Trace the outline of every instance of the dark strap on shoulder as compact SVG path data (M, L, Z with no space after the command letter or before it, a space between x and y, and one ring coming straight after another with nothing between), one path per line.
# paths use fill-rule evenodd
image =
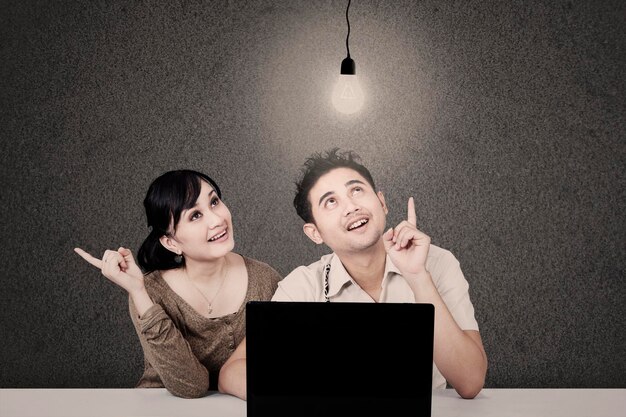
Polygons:
M329 275L331 267L330 263L327 263L324 268L324 294L325 302L330 302L330 300L328 296L329 288Z

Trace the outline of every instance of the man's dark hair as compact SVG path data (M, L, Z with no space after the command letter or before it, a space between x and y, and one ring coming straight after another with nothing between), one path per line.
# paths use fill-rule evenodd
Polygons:
M296 184L296 194L293 203L298 215L307 223L314 223L309 195L310 190L314 187L320 177L333 170L339 168L347 168L352 169L357 172L366 179L375 191L375 186L374 181L368 169L359 163L360 157L352 151L339 152L339 148L334 148L324 153L317 153L307 158L303 166L301 179Z

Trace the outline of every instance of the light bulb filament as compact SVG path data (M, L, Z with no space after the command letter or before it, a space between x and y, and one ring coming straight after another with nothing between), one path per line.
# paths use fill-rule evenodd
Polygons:
M349 75L341 74L333 90L332 98L332 102L335 108L340 112L346 114L353 114L360 110L364 101L364 95L357 78L356 75Z
M355 94L351 85L347 84L349 85L345 85L341 95L342 100L343 99L351 100L355 99Z

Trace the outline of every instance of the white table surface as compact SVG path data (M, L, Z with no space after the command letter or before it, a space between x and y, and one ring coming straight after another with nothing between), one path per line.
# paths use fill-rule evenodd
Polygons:
M242 417L246 415L246 403L234 397L215 393L199 399L181 399L173 396L164 389L0 389L0 417L65 417L82 416L156 417L163 416ZM452 389L433 391L432 417L621 417L626 417L626 389L484 389L474 400L463 400Z

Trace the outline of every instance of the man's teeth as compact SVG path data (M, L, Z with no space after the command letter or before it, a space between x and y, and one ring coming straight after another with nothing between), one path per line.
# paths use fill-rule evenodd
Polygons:
M367 219L363 219L354 223L349 226L348 230L352 230L367 223L368 221Z
M209 241L214 241L220 238L226 234L226 231L224 231L218 235L215 236L209 239Z

